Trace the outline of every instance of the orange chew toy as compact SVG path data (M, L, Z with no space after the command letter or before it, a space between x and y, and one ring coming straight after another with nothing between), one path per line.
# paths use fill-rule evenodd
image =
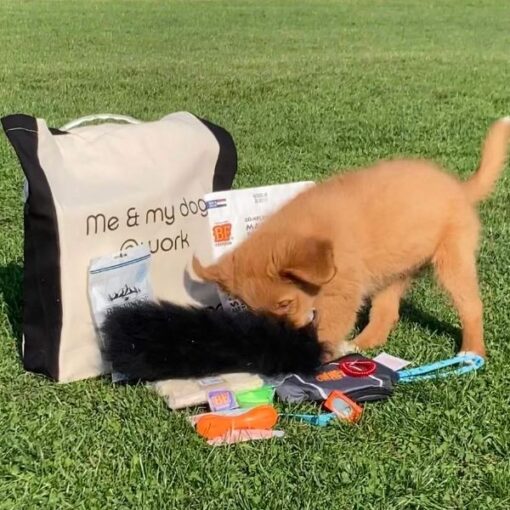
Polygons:
M199 419L196 424L196 430L199 435L207 439L212 439L223 435L231 430L244 429L271 429L276 423L278 419L278 415L275 409L269 405L262 405L247 410L238 414L223 415L211 413L204 416Z

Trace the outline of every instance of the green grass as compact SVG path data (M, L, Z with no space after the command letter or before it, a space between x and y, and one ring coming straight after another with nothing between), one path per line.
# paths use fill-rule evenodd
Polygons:
M80 115L104 111L124 113L149 120L177 110L189 110L223 125L236 137L240 158L236 187L305 179L320 179L338 168L358 167L380 157L415 155L434 158L463 176L476 168L480 144L490 121L510 112L510 6L507 1L441 0L259 1L0 1L0 115L21 111L40 116L56 127ZM0 509L200 508L265 509L459 509L510 508L509 416L510 302L510 180L507 173L491 200L480 207L485 231L480 252L480 278L486 309L486 337L491 361L485 370L473 376L401 387L390 402L368 406L360 426L317 429L285 422L286 439L211 450L188 426L182 413L170 413L160 399L143 387L117 389L104 379L59 386L22 371L16 349L20 334L22 241L21 174L15 157L2 134L0 150ZM454 352L456 314L428 277L410 293L403 318L386 349L420 364L448 357Z

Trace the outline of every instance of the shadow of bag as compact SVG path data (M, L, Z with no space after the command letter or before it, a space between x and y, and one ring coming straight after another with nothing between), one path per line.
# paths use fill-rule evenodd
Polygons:
M192 280L187 270L193 253L210 254L207 209L203 196L212 191L230 189L237 169L237 156L234 142L230 134L219 126L186 112L177 112L152 122L142 122L127 116L103 114L81 118L59 129L49 128L43 119L17 114L1 118L4 130L17 155L26 178L24 220L23 335L22 354L24 367L30 371L44 374L59 382L67 382L105 374L108 370L101 358L100 346L91 315L87 289L87 274L91 259L138 246L149 246L151 254L151 279L155 296L181 304L218 305L219 299L214 286L198 284Z

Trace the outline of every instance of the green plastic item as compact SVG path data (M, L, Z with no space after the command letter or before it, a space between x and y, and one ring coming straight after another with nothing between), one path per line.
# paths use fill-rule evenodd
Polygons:
M256 406L264 404L271 404L273 401L275 390L273 386L266 385L254 390L250 390L235 392L235 397L238 404L241 408L250 407Z

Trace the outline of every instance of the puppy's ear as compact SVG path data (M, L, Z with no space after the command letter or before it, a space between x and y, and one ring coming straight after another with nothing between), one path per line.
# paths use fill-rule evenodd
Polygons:
M209 266L203 266L199 260L193 255L192 265L194 273L201 279L207 282L216 283L225 289L231 289L233 282L233 254L229 253L224 256L216 263Z
M327 283L332 280L336 273L336 268L334 262L333 244L328 240L313 238L285 239L279 253L278 250L274 259L278 269L278 273L281 277L294 279L314 286L319 287Z

